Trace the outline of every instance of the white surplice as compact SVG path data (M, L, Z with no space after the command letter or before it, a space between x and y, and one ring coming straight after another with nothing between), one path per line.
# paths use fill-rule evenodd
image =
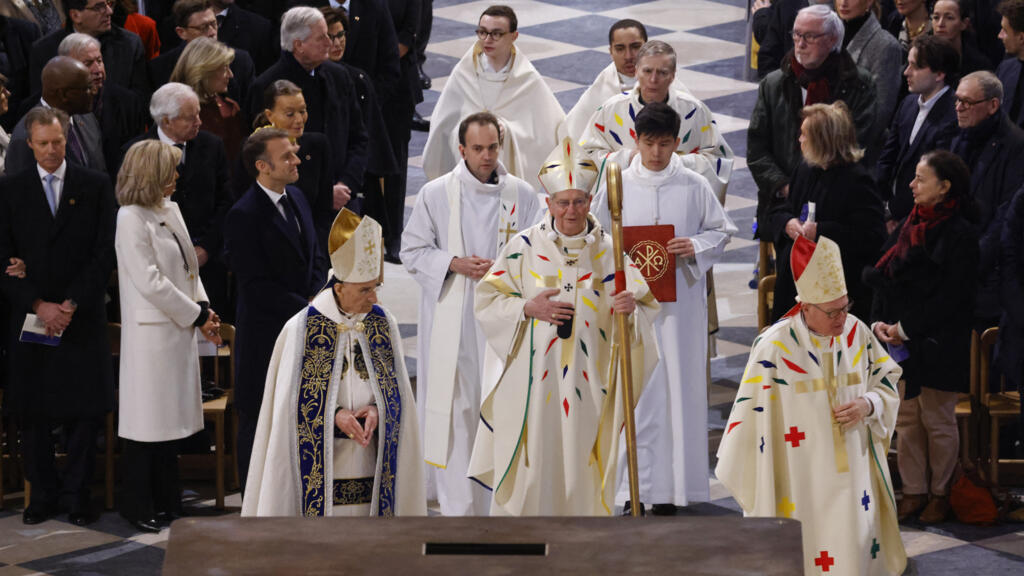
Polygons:
M310 305L288 320L278 338L270 362L241 512L242 516L391 515L427 515L418 421L413 395L405 366L397 323L391 315L378 306L373 313L345 316L336 304L331 287L319 292ZM377 406L379 417L377 432L368 449L347 438L335 438L334 414L337 408L357 409L372 403ZM389 339L391 346L374 360L369 340L378 343ZM323 400L314 404L300 400L320 386L326 386L317 396ZM332 345L320 350L310 350L310 342L334 341ZM385 444L397 445L392 460L383 448ZM398 418L389 417L389 407L401 409ZM312 472L303 472L302 461L312 462ZM388 434L390 443L380 440Z
M707 296L706 273L720 259L729 240L737 231L704 178L684 166L680 156L673 156L668 167L657 173L644 168L639 153L622 175L623 199L623 226L673 225L675 237L688 237L694 242L695 258L675 258L676 302L661 302L661 312L654 322L662 358L639 401L636 412L639 480L641 500L647 504L673 503L680 506L709 499L707 411ZM604 223L610 221L605 190L602 186L594 198L591 211ZM628 482L623 455L620 459L618 503L622 503L628 498Z
M557 137L565 118L564 111L548 85L523 53L514 48L510 64L503 70L491 71L485 63L486 58L477 44L473 45L456 65L449 76L431 116L431 127L423 153L423 170L430 181L453 170L460 160L458 149L458 126L463 119L473 113L485 111L493 113L500 121L504 130L504 141L500 159L509 172L521 178L540 191L537 175L545 158L558 144Z
M426 413L428 398L434 391L427 379L432 363L445 356L435 351L457 346L454 393L448 406L450 425L443 462L432 462L430 454L426 454L428 478L436 482L438 502L444 515L487 515L490 505L490 492L467 476L468 464L479 420L486 340L473 312L473 292L477 281L448 271L450 263L455 256L475 256L494 260L500 248L512 235L533 225L539 216L538 198L528 183L510 174L499 164L497 184L480 183L461 160L452 173L428 183L421 190L403 233L401 258L405 267L422 288L419 312L417 400L421 422L425 428L429 418L438 416ZM460 314L461 326L454 341L445 336L437 349L432 345L435 316L442 297L457 282L463 283L464 293ZM451 210L447 188L451 177L460 190L461 255L449 243ZM501 226L510 214L518 226ZM503 198L514 198L510 205L503 206ZM424 430L424 441L430 440Z
M667 104L680 115L681 121L677 151L682 156L685 166L705 177L718 198L722 201L732 171L733 153L714 120L713 114L704 103L685 91L676 89L674 84L669 93ZM640 99L639 86L627 93L615 95L608 100L591 116L581 141L583 149L599 167L605 162L615 161L623 168L628 164L630 153L636 148L634 124L636 115L645 107Z

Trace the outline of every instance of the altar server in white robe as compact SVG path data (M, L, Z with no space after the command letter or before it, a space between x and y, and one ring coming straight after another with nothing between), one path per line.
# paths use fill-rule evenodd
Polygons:
M708 107L675 83L676 57L674 49L665 42L653 40L644 44L637 57L637 84L629 93L615 95L606 101L592 115L580 142L587 154L601 167L607 161L613 161L625 167L636 153L636 135L634 127L636 115L648 102L663 102L675 109L682 119L677 150L682 156L684 165L705 177L720 200L724 200L724 195L733 167L733 152L723 137Z
M242 516L402 516L426 514L423 468L417 414L402 352L401 339L394 316L375 303L382 270L381 227L377 222L344 209L336 218L327 241L333 269L330 284L316 295L309 306L288 320L275 345L268 372L242 508Z
M641 261L634 257L645 277L656 278L669 272L675 275L675 302L663 302L655 324L660 349L673 351L664 355L638 403L636 423L641 502L653 505L654 515L675 514L676 507L709 500L707 410L707 297L706 272L719 261L730 238L738 231L702 176L687 168L677 154L679 116L670 106L653 102L638 113L635 124L639 151L623 174L623 226L673 225L675 237L667 243L667 251L674 255L674 271L656 265L659 260ZM610 220L605 188L601 186L591 208L605 227ZM625 502L629 491L623 452L620 456L618 503Z
M634 399L638 397L658 358L652 323L659 307L639 272L627 262L625 270L626 289L616 293L611 238L589 212L590 194L598 169L566 138L547 160L539 178L549 192L548 209L541 222L509 240L476 290L475 311L489 345L504 362L504 372L484 399L469 474L493 489L491 515L610 515L613 510L618 438L625 406L617 372L610 378L613 346L619 333L613 327L613 310L631 315Z
M579 142L585 133L590 119L596 110L612 97L629 92L636 86L636 66L638 53L648 39L646 28L641 22L631 19L623 19L614 23L609 30L609 51L613 61L602 70L572 108L566 115L565 132L575 143ZM673 89L688 92L687 89L677 77L673 82Z
M839 246L827 237L819 237L817 244L800 235L792 248L791 261L799 304L755 340L719 448L716 475L740 505L746 516L795 518L802 523L804 575L897 575L903 573L907 560L898 525L893 488L886 459L899 408L897 384L903 372L866 324L851 314Z
M423 168L428 180L439 178L453 169L460 160L458 148L457 128L462 119L475 112L488 111L498 117L502 128L504 144L500 160L510 173L533 183L545 157L558 143L558 133L565 118L564 111L550 88L524 54L513 45L518 36L516 13L508 6L490 6L482 13L476 32L479 39L455 66L444 87L431 117L431 127L423 154Z
M427 475L435 478L441 513L448 516L487 515L491 500L489 490L467 476L468 463L479 420L486 341L473 312L473 295L477 281L485 275L497 254L514 234L532 225L538 217L538 198L531 185L507 172L498 159L501 146L498 118L484 111L466 117L458 128L461 162L448 174L423 186L403 234L401 259L412 277L422 285L418 335L418 362L417 399L424 426L424 457L428 465ZM500 369L496 356L493 368Z

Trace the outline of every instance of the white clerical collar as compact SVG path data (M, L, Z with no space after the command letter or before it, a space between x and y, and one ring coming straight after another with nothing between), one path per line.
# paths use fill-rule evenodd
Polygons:
M499 70L494 70L489 59L485 53L481 52L479 61L480 59L481 72L489 74L506 74L510 71L515 55L514 49L505 65Z
M67 162L65 159L56 170L52 173L55 178L61 181L65 180L64 179L67 166ZM37 163L37 171L40 179L45 179L47 175L52 174L45 170L42 166Z
M649 179L662 180L673 175L682 164L682 160L678 154L673 153L668 165L663 169L659 171L650 170L643 164L641 155L637 153L630 165L637 176L643 179Z
M334 295L333 285L328 287L320 291L314 298L311 305L324 315L336 323L351 326L365 318L366 313L361 313L350 315L343 312L338 305Z
M919 109L926 111L930 111L934 106L939 98L949 90L949 85L944 85L941 89L934 94L929 100L924 100L920 94L918 99Z
M551 218L551 227L555 230L559 237L570 240L581 239L585 237L589 231L590 226L589 219L582 231L577 234L573 235L569 235L564 233L558 229L556 222L553 216Z
M636 78L625 75L621 73L616 70L616 74L618 78L620 85L624 87L623 91L627 91L631 90L636 86L637 80Z
M482 182L473 175L466 164L464 160L459 162L454 170L455 176L462 182L470 187L471 189L489 192L497 191L503 187L507 179L507 170L499 160L496 170L498 179L496 183Z

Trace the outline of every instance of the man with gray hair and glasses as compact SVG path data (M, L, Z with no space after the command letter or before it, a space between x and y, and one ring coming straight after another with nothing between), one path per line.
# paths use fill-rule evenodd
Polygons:
M324 16L318 9L300 5L285 12L281 19L280 37L281 55L277 62L256 78L249 92L248 111L251 120L266 108L263 100L265 89L277 80L289 80L301 88L307 107L306 131L323 133L330 144L335 168L334 181L346 186L351 197L360 197L367 159L368 142L353 82L345 69L328 59L331 43Z
M757 100L751 117L747 135L747 164L758 187L757 222L765 222L768 209L788 196L790 175L802 159L799 143L801 109L806 105L844 100L850 110L857 130L857 139L860 146L868 149L868 156L876 157L869 146L879 141L878 135L886 126L876 118L876 89L870 73L858 67L843 48L844 26L838 15L825 5L815 5L800 9L791 30L794 48L784 56L780 68L767 75L760 83ZM758 228L754 236L771 242L775 231Z
M602 171L606 160L617 162L620 167L626 167L637 152L637 145L634 124L636 115L650 102L666 103L678 113L682 119L676 153L682 155L684 166L697 172L706 178L720 200L724 200L725 190L732 170L733 152L722 136L710 110L699 100L673 83L676 72L676 54L670 44L652 39L642 46L636 58L636 86L628 92L611 97L591 115L580 142L584 151ZM603 176L597 180L603 183Z
M961 79L955 91L955 110L960 131L951 144L951 151L961 157L970 169L971 179L970 195L977 208L980 256L974 314L974 326L980 335L988 327L998 326L1002 310L999 299L999 271L996 264L999 254L1000 235L1003 219L996 216L1005 211L1024 177L1024 132L1013 123L1002 107L1004 95L1003 85L996 75L988 71L979 71L968 74Z

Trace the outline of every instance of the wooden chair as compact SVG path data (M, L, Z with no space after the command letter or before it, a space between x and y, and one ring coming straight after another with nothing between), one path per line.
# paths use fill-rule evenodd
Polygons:
M757 303L758 329L759 333L771 325L771 313L774 297L774 291L776 279L776 275L772 274L764 277L759 281Z
M999 455L999 443L1000 425L1005 421L1015 422L1019 419L1021 408L1021 397L1018 391L1000 391L990 392L989 387L989 381L994 348L998 338L999 329L995 327L986 330L982 335L980 341L980 359L979 382L980 395L987 410L990 426L990 444L989 448L990 466L990 480L994 488L998 488L998 472L1000 463L1019 463L1022 461L1016 460L1001 459Z
M774 243L762 240L759 243L758 279L761 280L768 276L775 274L775 269L774 260L775 254Z
M220 397L203 403L203 414L204 420L212 422L214 430L216 509L223 509L225 498L225 465L230 465L233 471L234 487L239 484L236 456L237 450L233 447L229 454L227 453L225 428L227 427L230 409L233 405L234 385L235 378L233 356L235 337L235 327L222 322L220 330L223 346L218 349L213 363L214 382L226 392ZM227 358L228 365L228 382L222 387L220 377L220 361ZM237 438L237 420L231 417L232 429L232 438Z
M981 355L981 339L977 331L971 331L969 394L959 394L955 410L955 414L959 431L960 443L960 459L962 464L967 465L977 453L974 446L977 441L977 435L981 405L979 391Z

